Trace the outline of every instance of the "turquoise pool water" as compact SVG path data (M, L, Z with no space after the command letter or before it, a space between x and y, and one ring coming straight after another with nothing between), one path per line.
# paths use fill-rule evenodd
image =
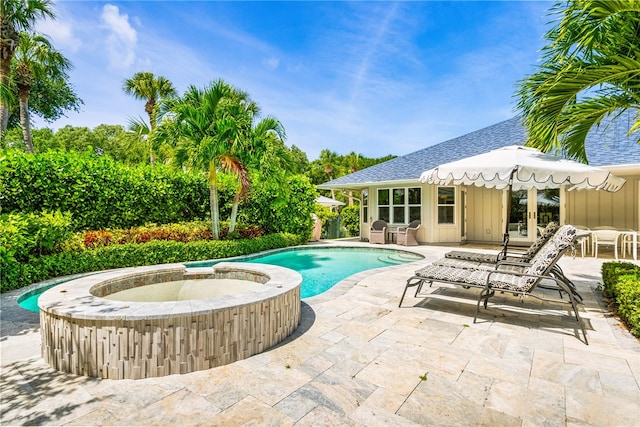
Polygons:
M334 286L338 282L356 273L376 268L401 264L422 260L423 256L408 252L384 249L348 248L312 248L290 249L267 255L257 255L236 258L231 260L220 260L184 263L188 267L208 267L222 261L228 261L258 263L276 265L292 269L300 273L303 279L301 287L301 298L308 298L322 293ZM18 303L23 309L38 312L38 298L46 290L65 281L60 281L30 291L18 297Z
M351 248L297 248L268 255L254 256L236 259L231 261L255 263L262 263L276 265L292 269L300 273L303 279L301 287L301 298L308 298L323 293L340 281L356 273L376 268L401 264L422 260L422 255L400 251L381 249ZM188 263L187 266L212 266L219 260L200 263Z

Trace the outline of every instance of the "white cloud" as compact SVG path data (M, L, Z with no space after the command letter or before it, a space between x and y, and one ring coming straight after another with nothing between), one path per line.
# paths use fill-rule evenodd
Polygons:
M136 57L137 33L135 29L129 24L129 18L127 14L120 14L119 7L108 4L104 6L101 16L101 21L106 27L109 33L106 40L107 46L106 46L109 57L110 66L113 68L128 69L134 62Z
M75 35L73 30L74 26L73 20L69 20L67 21L65 17L60 17L55 21L50 19L39 21L37 25L37 31L50 37L57 50L67 50L73 53L77 52L80 48L82 44L80 38Z
M275 58L276 57L272 57L264 60L263 63L268 67L272 69L277 69L279 65L279 59Z

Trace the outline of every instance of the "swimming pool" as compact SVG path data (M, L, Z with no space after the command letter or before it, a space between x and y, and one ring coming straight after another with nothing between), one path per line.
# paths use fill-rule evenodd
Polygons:
M352 275L366 270L418 261L424 258L420 254L405 251L386 249L350 247L295 247L278 251L274 253L245 256L232 259L192 262L184 263L188 267L208 267L223 261L257 263L276 265L292 269L300 273L303 278L301 289L301 298L308 298L322 293L334 286L338 282ZM23 308L30 311L38 312L38 298L46 290L65 281L59 281L31 290L18 298L18 304Z
M315 247L301 247L299 248L289 248L275 253L249 256L226 261L238 261L252 263L261 263L282 266L296 271L302 275L301 298L308 298L323 293L340 281L354 274L367 270L418 261L425 257L415 253L397 250L370 248L344 247L319 248ZM205 262L187 263L191 267L199 266L203 267L215 265L219 260Z

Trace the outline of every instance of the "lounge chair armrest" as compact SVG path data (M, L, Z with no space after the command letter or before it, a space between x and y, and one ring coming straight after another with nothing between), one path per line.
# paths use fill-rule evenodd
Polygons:
M498 270L500 266L513 266L526 267L531 265L530 263L508 260L501 260L496 263L495 270Z
M507 248L507 256L517 256L522 255L525 253L526 253L527 248L517 247L510 246L508 247Z

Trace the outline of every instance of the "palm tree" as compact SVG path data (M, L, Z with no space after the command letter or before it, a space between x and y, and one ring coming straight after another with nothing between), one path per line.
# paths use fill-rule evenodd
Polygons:
M177 93L172 83L166 78L162 76L155 76L150 72L137 72L132 78L124 80L123 85L123 92L134 97L134 98L146 101L145 110L149 117L150 131L151 135L155 129L157 124L156 117L157 110L156 108L158 103L161 99L174 97ZM153 148L150 144L150 163L155 165L155 158Z
M251 126L253 119L259 112L259 108L256 103L248 99L248 95L243 92L236 91L225 102L224 118L217 123L218 132L230 143L229 150L220 157L220 162L223 170L235 176L238 182L238 188L233 200L230 218L229 233L234 232L239 204L245 199L250 189L251 183L246 163L251 159L252 148L251 133Z
M348 154L346 159L349 167L349 173L355 173L360 168L361 160L361 156L353 151ZM352 190L349 190L348 201L349 199L349 206L353 206L353 194Z
M0 85L3 89L0 94L6 94L10 79L12 59L20 38L20 31L31 31L37 19L49 17L55 20L55 16L51 9L53 3L49 0L0 0ZM8 106L5 96L0 96L0 133L6 132L9 116Z
M268 117L255 124L252 124L248 134L244 135L241 145L237 147L235 162L225 168L238 177L239 187L233 201L230 221L229 232L234 232L239 203L247 196L251 183L249 169L259 171L263 178L276 180L284 183L284 176L293 166L288 151L284 145L286 137L284 128L278 120L272 117ZM252 123L256 116L253 112L249 114ZM258 112L257 107L254 112Z
M331 151L327 149L323 149L320 153L319 159L324 171L327 175L330 181L333 180L333 174L338 157L337 153ZM331 197L335 199L335 193L333 189L331 189Z
M217 240L220 236L218 187L217 176L218 172L232 156L234 145L237 141L236 129L229 125L229 119L226 115L228 105L232 100L245 101L248 95L238 91L222 80L218 80L201 90L193 86L189 87L183 97L166 101L165 121L158 128L158 137L167 140L172 140L176 143L175 160L176 166L203 170L208 177L212 231L213 238Z
M528 144L544 151L559 149L568 156L584 162L588 161L585 149L585 139L591 128L610 115L614 117L627 109L639 109L640 103L640 4L638 0L621 1L591 0L558 3L551 12L559 17L558 24L546 34L547 44L543 51L543 61L538 71L521 81L517 93L518 105L529 133ZM640 113L636 113L634 123L630 124L629 134L640 130Z
M66 72L71 68L71 64L61 53L56 50L45 36L37 34L29 34L23 31L20 35L18 45L13 57L13 75L12 79L16 86L18 94L21 126L23 130L23 137L28 151L34 153L30 124L28 100L30 92L36 80L41 80L46 78L66 80L67 76Z

